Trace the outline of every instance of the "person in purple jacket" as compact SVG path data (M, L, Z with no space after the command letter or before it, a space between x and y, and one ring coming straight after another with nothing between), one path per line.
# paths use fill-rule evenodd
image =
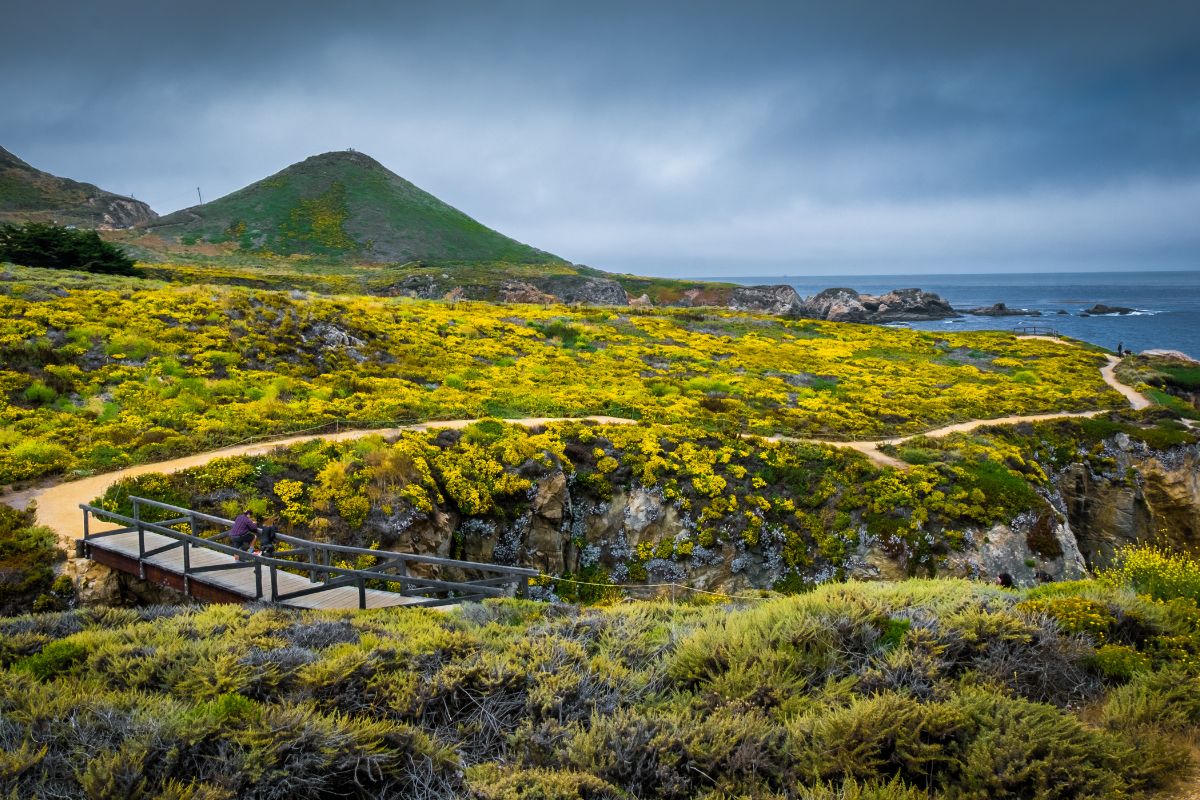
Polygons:
M230 540L234 547L247 551L251 550L256 535L259 531L259 527L253 518L250 510L246 509L235 518L233 526L230 531Z

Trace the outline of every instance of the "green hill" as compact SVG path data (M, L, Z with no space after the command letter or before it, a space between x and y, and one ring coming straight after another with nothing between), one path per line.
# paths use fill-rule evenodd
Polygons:
M162 239L166 246L225 245L246 253L286 255L301 254L338 260L374 262L440 261L541 263L562 262L558 257L521 243L492 230L407 181L365 154L345 150L314 156L213 202L177 211L143 227L146 232ZM152 249L157 245L141 242Z
M108 192L94 185L63 178L38 170L0 146L0 224L33 221L102 229L126 228L157 219L157 214L145 203Z

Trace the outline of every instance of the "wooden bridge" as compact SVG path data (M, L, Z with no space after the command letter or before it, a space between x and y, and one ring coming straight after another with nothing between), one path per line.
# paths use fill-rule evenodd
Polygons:
M1019 335L1034 336L1060 337L1060 333L1057 329L1051 326L1022 323L1017 325L1013 330Z
M277 536L278 545L287 547L268 556L244 551L227 542L234 521L144 498L132 497L132 517L82 503L84 538L77 543L82 556L208 602L247 602L259 600L293 607L331 609L445 605L490 597L526 594L529 579L540 574L531 569L321 543L281 534ZM412 565L428 565L451 573L455 579L437 579L411 574ZM146 507L167 512L171 518L153 521L142 519ZM377 563L362 569L347 564L367 557Z

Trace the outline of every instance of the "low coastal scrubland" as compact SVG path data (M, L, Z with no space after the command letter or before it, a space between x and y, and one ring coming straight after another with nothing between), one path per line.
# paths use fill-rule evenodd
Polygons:
M434 419L604 414L661 423L689 423L710 431L847 439L919 432L949 421L1016 414L1118 407L1122 400L1099 379L1102 357L1091 349L997 332L950 334L806 321L707 309L620 309L451 303L257 290L210 285L184 287L133 279L5 266L0 288L0 483L113 468L206 450L246 438L340 422L366 427Z
M508 600L466 606L452 614L406 609L344 614L247 607L91 609L0 619L0 781L15 796L187 798L391 797L428 798L772 798L910 800L922 799L1144 798L1187 774L1200 716L1200 565L1189 559L1137 547L1099 578L1017 591L954 579L831 585L798 596L747 598L731 604L639 602L592 608Z

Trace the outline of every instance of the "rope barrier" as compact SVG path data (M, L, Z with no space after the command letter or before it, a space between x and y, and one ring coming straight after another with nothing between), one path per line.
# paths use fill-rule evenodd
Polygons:
M636 584L620 584L589 582L553 576L542 572L536 578L541 579L546 579L557 582L563 582L577 585L598 587L621 590L640 589L675 588L707 595L726 598L732 600L748 600L765 601L773 598L747 594L732 595L727 593L711 591L676 583Z

